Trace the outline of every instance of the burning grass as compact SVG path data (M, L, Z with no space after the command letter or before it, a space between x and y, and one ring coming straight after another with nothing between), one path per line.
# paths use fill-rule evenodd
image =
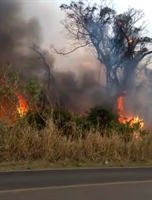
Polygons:
M71 160L75 162L88 163L88 162L99 163L104 163L108 161L109 163L136 162L148 162L152 161L152 133L139 130L136 130L136 135L140 135L141 139L134 137L135 132L132 128L122 125L115 126L114 121L112 126L105 126L104 122L100 127L101 121L95 121L95 117L93 121L93 115L96 111L92 111L87 117L77 116L63 109L54 108L50 113L39 113L40 118L31 118L34 120L29 122L29 116L27 115L19 119L15 125L11 127L3 121L1 121L0 128L0 162L25 162L43 161L53 163L55 163L66 160ZM40 119L46 120L46 125L39 129L36 125L42 123ZM35 117L35 114L31 116ZM100 122L100 124L96 123Z
M125 114L124 109L124 97L120 96L117 100L118 116L118 121L121 123L125 124L129 122L130 126L132 127L136 124L138 124L140 129L142 129L144 127L144 123L143 120L138 117L139 116L133 117L135 116Z
M33 111L33 107L31 102L25 100L20 93L15 93L17 104L12 104L20 106L13 107L16 114L15 123L8 123L8 120L4 120L4 115L0 119L0 163L7 162L28 162L43 161L53 163L64 161L65 159L83 163L93 162L94 163L103 163L107 162L111 163L134 162L152 162L152 134L150 131L146 131L140 126L135 127L133 122L126 120L126 123L121 123L120 119L122 119L122 102L119 100L118 107L118 115L107 109L108 108L98 107L93 108L84 116L76 115L58 106L44 108ZM36 92L32 91L32 102L36 102L37 97ZM12 99L8 94L9 104L6 108L5 106L5 111L9 111L10 103ZM5 112L5 116L7 116L9 112ZM141 126L141 121L137 121ZM5 99L5 105L7 102ZM2 107L2 102L1 103L1 109Z

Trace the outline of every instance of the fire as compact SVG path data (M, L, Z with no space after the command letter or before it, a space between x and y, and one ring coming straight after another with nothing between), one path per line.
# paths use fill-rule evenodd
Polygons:
M124 124L128 122L129 122L131 127L138 123L139 123L141 130L144 126L144 124L143 120L142 120L138 117L139 116L135 117L128 115L127 116L124 112L124 97L119 97L117 100L117 107L119 116L118 118L119 122Z
M133 40L131 39L129 39L128 43L131 44L133 43Z
M1 79L0 78L0 83L3 89L5 89L10 88L13 93L13 94L17 99L17 104L11 101L11 97L2 93L0 96L0 117L2 118L6 118L10 121L12 122L17 119L16 118L18 113L21 116L23 116L29 109L28 105L26 101L22 95L14 88L6 85L5 83L6 82Z
M26 101L22 95L18 93L16 93L16 95L18 99L18 105L17 110L18 114L22 116L23 115L29 110L27 109L29 109Z

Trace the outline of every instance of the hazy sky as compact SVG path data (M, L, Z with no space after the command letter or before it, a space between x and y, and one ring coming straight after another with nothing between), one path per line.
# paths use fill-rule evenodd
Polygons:
M21 0L25 2L24 5L24 11L26 18L30 18L34 16L38 18L40 22L42 28L44 39L43 47L48 49L50 46L50 44L54 44L57 48L67 47L67 40L65 40L65 37L63 31L64 30L62 25L61 25L60 21L64 19L63 13L60 9L59 6L63 3L69 3L72 1L70 0ZM151 0L114 0L113 2L114 8L116 8L118 12L122 12L128 9L129 6L137 9L141 9L145 12L145 16L147 20L151 21L150 26L149 24L148 28L152 37L152 18L151 5L150 7ZM72 57L72 61L74 62L75 56L74 54ZM84 57L84 53L80 52L80 57L83 53L82 57ZM62 64L66 59L62 57ZM100 0L96 0L96 2L100 2ZM105 0L107 1L105 2L109 1L111 0Z
M26 10L25 8L25 12L28 12L28 15L29 17L34 16L38 17L40 21L41 25L43 29L43 33L45 37L46 40L52 40L50 39L50 35L52 37L57 34L62 30L62 25L61 27L60 22L61 18L62 20L63 12L60 11L59 6L63 3L69 3L72 1L70 0L22 0L24 1L27 8ZM118 12L122 12L128 8L129 6L133 7L137 9L143 9L144 13L145 11L145 16L147 20L151 21L149 26L148 27L148 28L152 36L152 15L151 8L150 3L151 5L151 0L114 0L113 3ZM96 2L100 2L100 0L95 0ZM111 0L107 0L109 1Z

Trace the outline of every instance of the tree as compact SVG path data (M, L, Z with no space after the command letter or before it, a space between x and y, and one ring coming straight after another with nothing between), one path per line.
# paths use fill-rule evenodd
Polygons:
M47 74L47 84L44 90L41 91L40 98L40 102L42 102L42 108L46 106L49 102L50 104L50 100L53 101L55 100L53 99L57 97L55 96L59 96L56 93L56 88L55 90L56 84L55 78L51 70L51 66L47 63L46 59L47 53L47 51L42 51L37 45L33 44L31 47L32 50L39 56L38 59L41 59L43 62L43 64Z
M64 55L69 54L82 47L88 46L93 48L96 53L98 61L105 67L106 71L106 83L108 91L111 91L111 88L115 87L117 92L126 91L130 89L135 87L135 79L137 74L136 72L138 65L142 60L144 58L152 53L152 51L149 51L147 46L152 43L152 38L145 36L142 37L142 34L145 27L145 22L141 26L137 26L137 22L139 22L144 16L143 11L130 8L125 12L121 14L119 14L113 9L108 6L103 5L91 4L89 3L85 4L81 1L77 2L72 1L70 4L71 5L63 4L59 7L64 11L66 15L65 19L62 23L67 31L70 37L77 42L78 45L75 48L68 52L61 52L56 49L52 47L56 53Z

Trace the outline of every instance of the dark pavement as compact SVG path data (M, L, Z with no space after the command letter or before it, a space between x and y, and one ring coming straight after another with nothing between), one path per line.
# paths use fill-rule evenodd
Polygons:
M49 200L65 200L69 199L74 200L96 200L100 199L105 200L145 200L152 200L152 168L148 167L146 168L111 168L89 169L78 169L56 170L33 171L5 172L0 172L0 200L20 200L24 199L33 200L37 199L42 200L42 199Z
M17 189L45 187L56 186L74 185L85 184L103 183L116 182L137 181L148 180L152 180L152 168L148 167L146 168L107 168L87 169L83 169L51 170L44 170L32 171L4 172L0 172L0 190L8 190Z
M20 192L6 193L0 193L0 199L3 200L56 200L152 200L152 182L146 183L135 183L119 184L107 185L85 186L66 188L62 188L38 190Z

